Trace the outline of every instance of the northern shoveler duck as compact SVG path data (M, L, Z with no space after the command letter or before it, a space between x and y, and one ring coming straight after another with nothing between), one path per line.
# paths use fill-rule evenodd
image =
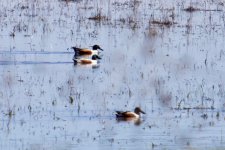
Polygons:
M73 58L74 64L80 63L79 64L85 65L89 64L93 65L97 65L98 61L98 59L100 59L102 58L97 55L93 55L91 59L83 58L77 58L75 57Z
M102 50L103 52L103 50L99 45L90 46L92 47L92 50L87 48L82 48L72 47L73 50L74 48L75 55L79 56L80 55L97 55L99 53L98 50Z
M136 107L134 110L134 112L128 111L116 111L116 117L119 118L138 118L136 119L140 118L140 113L145 114L145 112L141 110L141 108L140 107Z

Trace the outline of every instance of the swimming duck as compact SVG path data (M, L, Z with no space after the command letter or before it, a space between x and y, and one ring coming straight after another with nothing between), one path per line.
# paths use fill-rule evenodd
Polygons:
M140 113L145 114L145 112L141 110L141 108L140 107L136 107L134 110L134 112L128 111L122 112L124 111L116 111L116 117L119 118L140 118Z
M75 57L73 58L74 64L80 63L78 64L87 65L88 64L97 65L98 61L98 59L100 59L102 58L97 55L93 55L91 59L83 58L77 58Z
M102 50L103 52L103 50L99 45L90 46L92 47L92 50L87 48L82 48L72 47L72 50L73 48L76 56L83 55L97 55L99 53L98 50Z

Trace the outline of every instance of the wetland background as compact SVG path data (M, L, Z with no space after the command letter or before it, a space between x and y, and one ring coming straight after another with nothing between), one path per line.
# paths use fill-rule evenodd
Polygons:
M51 149L120 149L167 149L206 149L215 150L224 149L225 145L224 123L225 97L225 73L224 64L225 60L224 37L225 31L224 0L175 0L171 1L165 0L79 0L18 0L8 1L0 0L0 127L0 149L10 150L15 149L28 150ZM98 68L72 65L73 52L70 46L88 47L97 43L105 50L101 53L102 59ZM114 110L132 110L138 105L147 113L138 125L131 122L118 122L114 115Z

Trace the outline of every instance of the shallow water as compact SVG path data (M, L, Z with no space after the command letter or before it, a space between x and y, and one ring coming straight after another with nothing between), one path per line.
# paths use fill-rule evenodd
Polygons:
M8 150L15 149L91 149L159 149L213 149L217 150L225 148L224 113L225 81L223 77L225 72L224 65L225 58L224 41L224 5L223 1L214 2L209 0L193 1L126 1L111 0L107 1L99 0L61 1L17 0L8 2L0 0L0 31L0 84L0 148ZM98 44L105 50L100 54L102 58L99 67L85 66L74 66L72 59L74 54L70 46L88 47L94 44ZM147 114L142 116L141 122L133 122L117 121L114 115L115 110L132 110L139 105ZM182 10L190 6L200 9L192 13ZM170 21L172 25L154 24L153 21ZM98 20L87 19L99 13L102 18Z

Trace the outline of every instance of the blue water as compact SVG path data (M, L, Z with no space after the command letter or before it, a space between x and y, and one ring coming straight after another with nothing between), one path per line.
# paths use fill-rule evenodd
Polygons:
M223 2L217 2L209 0L191 1L146 1L120 1L116 0L106 1L99 0L95 1L24 1L20 0L12 1L7 1L0 0L0 18L1 22L0 45L0 149L10 150L19 149L37 150L42 149L77 149L86 150L92 149L96 150L103 149L147 149L169 150L182 149L220 150L225 148L224 135L224 112L225 108L224 101L225 96L224 63L225 59L224 44L224 11ZM93 44L99 44L104 50L101 54L101 59L98 67L78 65L74 65L73 60L74 53L70 46L85 47L89 48ZM132 110L138 105L147 113L141 117L140 122L128 121L118 121L115 117L115 110ZM172 21L172 26L152 24L151 21ZM190 5L202 10L191 13L182 10ZM105 16L102 20L93 20L87 19L98 14ZM211 10L219 9L223 11L204 11L204 9ZM15 37L9 36L14 31Z

